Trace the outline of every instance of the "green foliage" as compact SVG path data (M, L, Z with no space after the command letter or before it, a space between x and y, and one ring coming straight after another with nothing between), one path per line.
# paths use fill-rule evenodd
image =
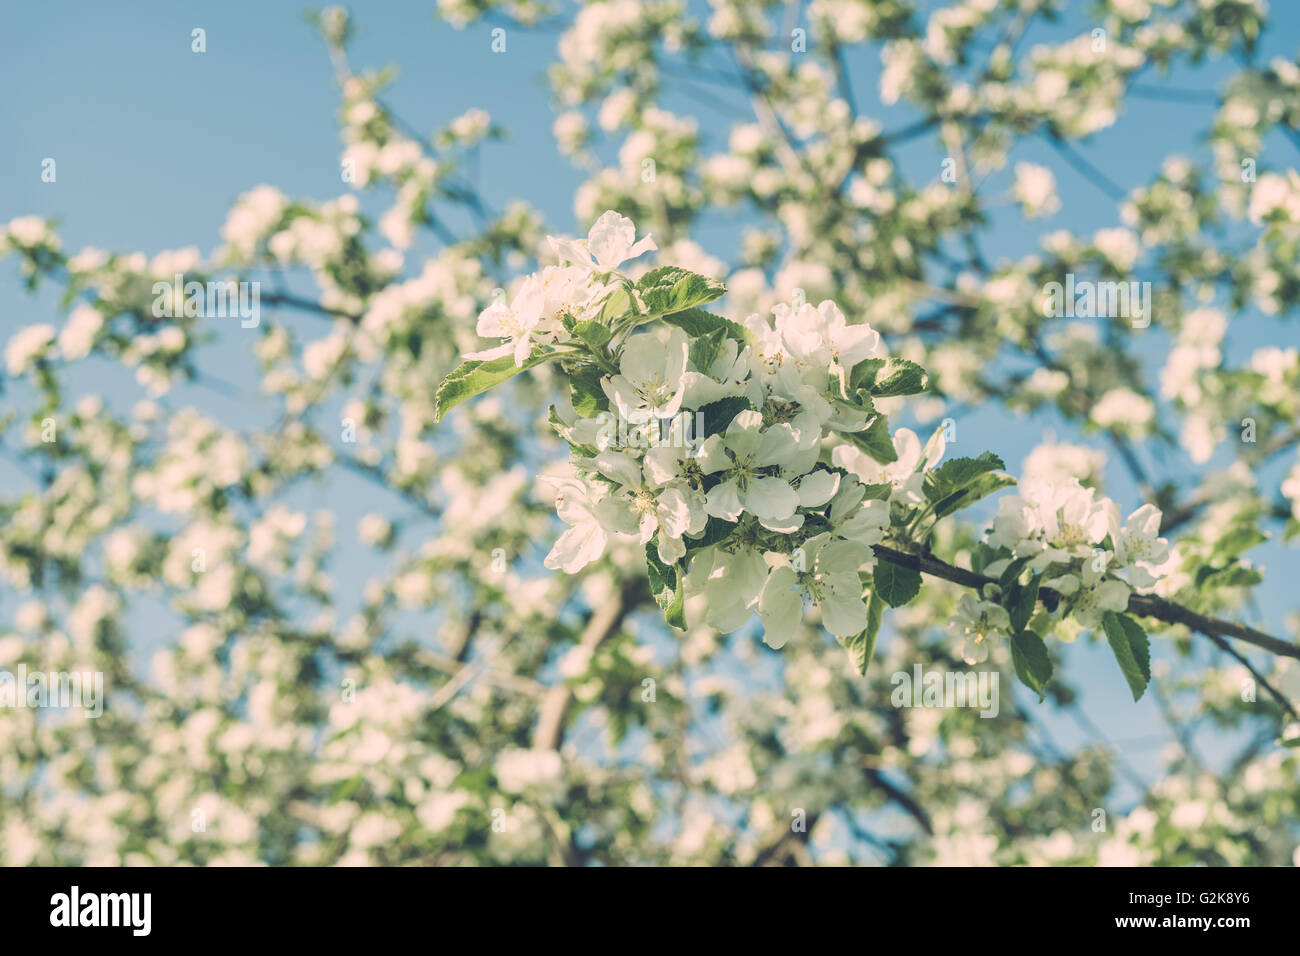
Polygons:
M1104 632L1124 676L1132 692L1135 701L1141 698L1150 680L1149 642L1146 632L1138 622L1128 615L1106 610L1102 618Z
M694 367L701 370L708 370L713 364L719 352L727 331L721 327L711 331L700 333L692 338L689 345L689 359Z
M1045 643L1039 635L1030 630L1020 630L1012 636L1010 641L1013 665L1020 681L1036 693L1041 701L1045 698L1044 690L1052 675L1053 669Z
M1198 569L1195 578L1195 582L1198 588L1205 591L1221 588L1249 587L1262 582L1262 576L1256 569L1234 561L1220 567L1205 565Z
M571 331L592 349L594 354L602 354L612 337L612 332L609 326L599 321L589 320L575 323Z
M638 281L636 287L649 314L666 316L709 303L725 294L725 286L713 279L673 266L665 266L651 270Z
M919 592L921 585L921 575L917 571L897 565L882 559L877 561L873 573L876 594L892 607L901 607L910 602Z
M982 474L962 490L941 501L933 510L936 517L941 518L967 507L996 492L1017 484L1017 480L1008 474Z
M849 637L837 637L837 641L845 648L854 667L860 675L866 675L876 644L883 617L885 602L874 589L867 604L868 620L867 627L859 634Z
M687 308L672 314L664 316L665 323L680 328L693 338L721 329L725 336L734 340L739 344L747 344L747 333L744 327L732 321L697 308Z
M989 451L975 458L956 458L948 460L934 470L927 472L923 480L924 495L933 504L933 513L940 518L956 512L1001 489L1016 484L1015 478L996 472L1005 467L1001 459Z
M1041 576L1035 575L1024 585L1014 585L1008 592L1006 605L1009 615L1013 634L1022 630L1027 626L1036 605Z
M587 418L609 409L608 399L601 385L603 375L600 369L591 365L580 365L569 373L570 396L573 407L580 416Z
M865 431L848 433L847 437L876 461L881 464L890 464L896 461L898 457L889 431L887 417L882 413L877 412L875 417Z
M646 554L650 591L660 609L664 611L666 623L679 629L685 627L684 610L685 595L683 585L684 570L681 561L670 566L664 564L659 560L656 541L652 539L646 546Z
M697 538L692 538L688 536L683 539L686 543L688 555L694 552L726 539L735 528L737 523L716 517L710 516L703 533Z
M889 397L913 395L925 391L929 383L928 375L922 367L913 362L903 359L890 357L867 359L857 364L851 372L849 383L851 390L862 390L872 397Z
M1007 566L1002 572L999 578L999 585L1004 591L1014 586L1030 560L1028 557L1012 559Z
M439 420L453 407L504 382L525 370L562 357L562 353L547 349L536 349L519 367L511 354L488 360L468 360L447 375L437 389L435 400L436 405L435 420Z
M631 309L633 300L626 288L620 287L608 296L601 308L600 319L605 322L610 323L621 317Z
M702 419L701 439L723 433L740 412L752 409L752 404L744 397L728 397L702 407L699 412Z

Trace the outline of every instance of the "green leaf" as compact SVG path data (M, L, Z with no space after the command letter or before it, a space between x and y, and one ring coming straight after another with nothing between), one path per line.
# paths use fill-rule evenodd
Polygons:
M631 309L633 303L630 295L625 289L619 288L605 300L600 313L600 318L606 322L610 322L622 316Z
M928 387L928 375L922 367L910 361L898 357L866 359L856 365L850 375L849 385L851 390L862 389L874 397L889 397L911 395L925 391Z
M553 404L548 411L548 420L554 431L570 445L571 454L580 458L593 458L598 454L598 450L594 447L575 442L572 436L572 427L566 424L559 416L556 408Z
M865 675L873 655L882 621L885 603L874 589L867 604L868 620L866 629L857 635L849 637L837 637L837 641L848 651L849 656L859 674Z
M737 523L710 516L703 532L699 538L684 537L683 540L686 545L688 554L710 546L724 540L734 529Z
M680 562L670 566L664 564L659 560L656 539L652 538L646 546L649 586L656 603L665 613L665 619L669 625L684 629L684 588L682 584L684 573Z
M1102 618L1104 632L1136 701L1141 698L1150 680L1149 641L1145 631L1137 621L1127 615L1118 614L1112 611L1105 611Z
M864 501L888 499L893 492L894 488L891 482L875 484L864 484L865 492L863 499Z
M601 322L592 320L575 323L572 331L596 353L603 354L605 346L609 343L612 336L610 328Z
M918 571L892 564L882 559L877 562L873 573L876 592L891 606L897 608L905 605L915 597L921 587L921 576Z
M997 473L991 473L978 476L970 485L940 501L934 508L935 518L941 518L967 507L997 491L1017 484L1016 479L1008 475Z
M683 585L684 572L680 564L675 566L676 577L675 590L675 597L671 604L664 609L666 623L673 627L684 630L686 626L684 610L685 589Z
M637 282L637 288L646 307L651 314L669 315L713 301L725 293L725 286L713 279L674 266L667 266L651 270Z
M1033 575L1025 586L1017 585L1009 596L1008 609L1012 631L1017 632L1024 630L1035 609L1041 576Z
M713 435L723 433L740 412L752 409L752 405L746 398L734 396L706 405L699 409L703 424L701 433L698 437L702 439L707 438Z
M590 418L602 411L608 410L609 406L608 398L601 385L603 374L598 367L590 365L581 365L569 374L571 402L576 412L584 418Z
M537 348L524 362L522 366L517 366L513 356L508 354L491 360L470 360L463 363L446 376L438 388L435 397L435 421L439 420L453 407L476 395L481 394L527 369L564 356L561 352Z
M923 480L923 490L928 500L934 504L933 512L937 518L942 518L970 505L996 491L1015 484L1015 478L996 471L1004 466L1002 460L990 452L985 452L977 458L955 458L926 473Z
M663 322L683 329L690 337L695 337L713 332L722 329L725 335L744 345L747 341L747 334L745 328L732 321L697 308L689 308L664 317Z
M995 560L996 550L983 542L976 542L971 550L971 567L974 572L982 574L987 566Z
M1044 690L1052 675L1053 669L1045 643L1039 635L1030 630L1021 630L1011 638L1011 649L1014 668L1020 681L1036 693L1041 701L1045 699Z
M876 412L876 416L869 427L863 431L846 433L846 437L880 464L889 464L897 461L897 455L888 428L887 416Z
M1268 535L1254 526L1246 525L1234 528L1215 542L1215 556L1220 557L1235 558L1247 550L1268 540Z
M999 579L999 585L1004 591L1008 589L1017 582L1021 573L1028 564L1030 559L1029 557L1024 557L1013 559L1003 571Z
M1198 569L1195 579L1196 586L1205 590L1226 587L1249 587L1259 584L1262 580L1262 575L1255 569L1243 564L1233 562L1219 569L1208 565Z
M985 452L977 458L956 458L948 460L938 467L926 473L923 480L923 491L930 502L939 502L968 487L982 475L1004 468L1002 460L990 452Z
M666 607L672 600L675 587L675 575L672 568L662 563L658 557L656 541L652 540L646 543L645 550L647 561L650 592L661 608Z
M694 368L702 372L707 372L712 366L720 350L722 342L725 336L725 330L720 328L693 338L689 344L689 359Z

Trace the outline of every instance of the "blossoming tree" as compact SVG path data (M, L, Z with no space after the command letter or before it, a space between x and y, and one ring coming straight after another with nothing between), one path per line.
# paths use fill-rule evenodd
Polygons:
M1294 140L1300 114L1300 65L1257 58L1265 11L1250 0L1099 3L1091 33L1053 35L1054 3L972 0L923 14L904 1L816 0L789 22L781 5L714 0L703 20L677 0L593 2L569 13L536 2L443 2L439 12L462 29L559 23L555 139L590 175L575 199L586 238L553 236L522 201L498 210L470 184L465 161L495 129L477 110L422 140L384 104L385 73L351 69L348 15L334 8L317 16L343 93L344 195L320 203L259 186L238 199L216 253L65 251L53 226L35 215L9 221L0 248L33 289L59 288L66 316L8 337L4 455L23 480L0 493L0 571L20 599L0 638L0 667L104 671L110 695L99 719L0 708L0 857L6 862L547 863L1280 863L1294 859L1300 810L1295 626L1251 626L1250 601L1267 583L1247 551L1300 529L1300 465L1268 486L1259 470L1300 442L1300 355L1269 345L1233 365L1222 343L1229 316L1295 311L1300 177L1264 161L1265 142ZM1125 97L1157 92L1141 75L1210 59L1236 64L1211 102L1208 166L1174 155L1146 183L1121 191L1075 145L1113 125ZM1057 230L1020 261L990 260L981 245L988 195L1016 141L1037 137L1117 203L1117 224L1084 237ZM1106 644L1133 699L1153 697L1170 732L1158 773L1139 773L1080 708L1063 649L1078 639ZM199 281L273 276L256 332L151 310L155 284L179 273ZM1139 270L1151 284L1150 331L1167 343L1154 366L1129 315L1069 321L1042 306L1051 281L1127 282ZM892 705L892 676L921 663L949 672L1004 670L1001 713ZM995 447L965 454L960 409L1051 410L1073 441L1043 443L1017 468ZM222 413L224 352L232 340L257 358L257 388L275 407L250 423ZM1006 190L1029 221L1060 211L1051 169L1017 162ZM870 117L850 69L877 60L881 103L909 102L917 119L890 133ZM690 238L722 206L744 214L736 261ZM668 101L740 110L721 146ZM81 394L81 362L131 369L119 394ZM1155 449L1180 443L1198 469L1192 479L1154 475ZM1207 723L1244 742L1224 763L1205 760L1195 734ZM141 667L141 608L167 615L171 634ZM1129 470L1133 492L1104 495L1097 439ZM939 147L926 177L905 176L898 151L929 141ZM1058 746L1044 712L1077 721L1086 743ZM355 586L344 558L366 551L372 577ZM416 263L406 257L421 233L439 248ZM369 215L385 186L393 204Z

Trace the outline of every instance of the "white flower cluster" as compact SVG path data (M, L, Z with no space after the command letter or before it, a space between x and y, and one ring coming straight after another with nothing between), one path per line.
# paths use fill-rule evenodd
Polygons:
M1255 224L1274 223L1286 225L1300 224L1300 175L1293 170L1288 170L1285 176L1270 172L1261 175L1251 191L1248 212L1249 219Z
M547 267L525 279L509 302L498 300L480 314L477 329L479 335L488 338L506 338L510 341L493 349L467 355L469 359L489 360L511 353L520 367L535 345L552 345L569 339L562 319L566 316L580 321L592 319L613 287L601 279L627 261L657 248L649 235L637 242L633 222L610 210L594 223L586 241L548 237L554 251L571 265Z
M853 636L866 629L868 617L860 575L875 564L871 546L882 539L895 480L916 485L913 476L868 468L852 454L822 462L822 440L834 433L861 432L874 422L874 412L848 399L850 371L865 359L886 357L878 334L866 324L849 324L833 302L776 307L772 320L754 314L723 337L693 336L668 323L632 333L619 344L598 384L607 410L559 422L558 428L574 449L574 476L555 478L558 514L569 526L546 559L546 567L573 573L600 557L613 537L635 535L665 567L684 569L683 600L703 595L706 623L727 632L742 626L757 610L769 645L779 648L793 634L807 600L818 605L825 628L838 636ZM527 279L509 304L492 304L479 318L479 334L509 338L505 344L469 358L492 359L511 354L520 365L536 346L569 342L566 321L597 314L610 288L623 288L610 271L654 245L648 237L636 243L633 223L612 211L599 218L585 243L551 238L552 248L571 265L550 267ZM878 481L871 490L858 476Z
M46 220L38 216L27 215L11 219L7 225L0 224L0 254L4 253L10 248L29 250L46 247L56 250L60 248L60 242L57 235Z
M1016 559L1025 559L1024 570L1041 573L1041 586L1060 594L1058 635L1071 640L1082 627L1099 627L1104 611L1124 612L1133 589L1153 588L1171 554L1167 540L1158 536L1163 513L1151 504L1142 505L1121 524L1118 505L1072 478L1062 481L1032 479L1022 483L1019 494L1003 497L987 541L993 548L1005 548L1011 555L989 564L983 573L999 577ZM965 595L949 625L966 641L961 654L971 662L985 659L990 640L1011 627L1006 610L997 604Z

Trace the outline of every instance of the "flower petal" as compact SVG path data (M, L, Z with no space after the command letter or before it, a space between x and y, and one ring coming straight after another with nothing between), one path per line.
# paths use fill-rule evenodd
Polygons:
M802 616L802 599L800 593L793 589L798 581L795 574L788 566L776 567L769 574L759 598L759 614L764 627L764 642L774 649L780 649L794 633Z
M745 508L762 519L783 519L793 515L799 504L799 499L797 494L787 481L780 478L769 477L767 478L751 479L748 486L740 496Z

